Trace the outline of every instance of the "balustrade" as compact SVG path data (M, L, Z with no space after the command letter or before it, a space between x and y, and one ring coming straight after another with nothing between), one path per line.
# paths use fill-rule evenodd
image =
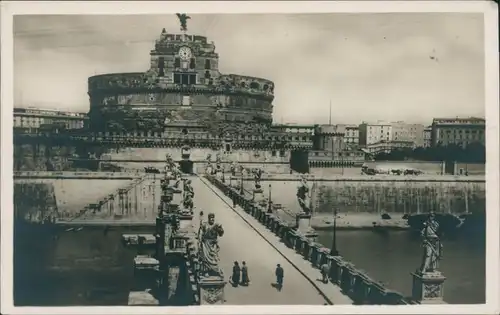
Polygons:
M330 255L330 250L313 241L292 228L273 213L267 213L267 206L259 204L251 200L251 196L246 197L239 194L238 189L228 186L215 177L207 174L206 178L216 187L229 197L234 199L239 206L276 235L290 248L300 255L306 260L311 262L312 266L319 269L323 264L327 263L330 268L329 278L334 285L338 285L342 290L346 294L357 304L382 304L386 305L409 304L416 304L416 302L404 297L402 294L389 290L368 276L365 272L358 269L351 263L343 259L343 257Z

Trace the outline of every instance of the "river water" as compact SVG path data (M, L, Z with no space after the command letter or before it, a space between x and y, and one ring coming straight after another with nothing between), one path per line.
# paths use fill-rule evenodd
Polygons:
M364 270L371 277L381 282L388 288L399 292L407 296L411 296L412 282L412 277L410 273L415 271L421 263L422 253L421 240L408 231L392 231L387 234L378 234L371 231L351 231L341 230L337 232L337 248L342 256L360 269ZM447 303L460 304L466 304L485 303L485 233L477 232L466 237L462 235L456 239L443 239L443 258L440 264L440 269L446 278L444 293L444 299ZM332 246L333 232L329 231L319 231L318 242L329 248Z
M39 234L26 237L18 237L15 246L15 305L42 305L46 306L81 305L126 305L128 293L133 281L133 259L136 250L127 249L119 243L122 233L138 233L147 231L115 230L105 234L99 229L85 229L79 232L68 232L60 231L57 239ZM388 288L411 296L412 279L410 274L419 266L422 255L421 241L407 231L392 231L385 235L367 231L339 230L337 234L337 248L345 259L355 264L357 268L364 270L372 278L382 282ZM445 301L449 303L462 304L485 303L485 250L484 233L476 232L466 237L460 236L456 239L444 239L443 259L440 264L440 269L447 278L445 284ZM319 231L318 241L327 247L332 247L332 231Z
M411 296L412 284L412 277L410 273L415 271L421 263L423 252L421 245L421 239L417 238L409 231L391 231L386 234L377 234L370 230L337 230L337 248L342 256L360 269L364 270L370 277L383 283L388 288L401 293L407 296ZM444 299L447 303L464 304L485 303L485 280L486 257L485 244L485 229L484 225L479 224L465 231L461 230L459 235L454 238L443 238L443 258L440 264L440 269L446 278L444 293ZM299 212L299 205L294 197L297 182L272 182L272 196L273 202L281 204L293 213ZM358 204L357 211L346 213L346 207L353 207L351 203L340 207L342 214L348 216L363 213L374 216L373 222L380 217L380 213L374 212L373 201ZM319 200L318 215L324 215L326 211L333 211L324 205L338 203L340 190L346 188L341 185L332 190L334 194L328 198L324 196ZM317 241L330 249L334 232L321 230ZM484 196L479 203L470 202L469 210L474 213L485 214L485 209ZM450 212L461 212L457 208L456 195L443 193L441 197L449 201ZM264 191L263 196L269 196L268 181L262 184ZM449 193L449 190L442 189L442 185L435 185L434 189ZM295 221L287 214L281 213L282 219ZM359 198L359 192L349 195L353 201ZM249 191L253 188L251 183L246 183L246 187ZM478 194L484 195L484 190ZM357 186L367 185L362 183Z

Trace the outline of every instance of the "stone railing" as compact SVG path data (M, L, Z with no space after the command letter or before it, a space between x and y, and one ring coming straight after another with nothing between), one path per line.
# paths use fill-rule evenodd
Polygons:
M195 238L190 238L187 242L187 250L185 255L186 265L188 272L189 282L190 288L189 293L192 298L192 305L199 305L201 304L199 287L198 283L199 279L198 276L199 264L198 259L197 248L195 244Z
M174 137L159 137L135 136L129 133L121 133L117 135L107 135L98 136L85 133L77 134L66 134L42 133L30 134L15 134L14 144L32 143L36 144L43 143L49 143L55 145L67 145L74 142L82 142L91 144L106 145L114 145L128 147L150 147L154 148L177 147L181 147L188 145L194 148L221 148L225 143L225 138L218 137L204 138L195 138L190 135L181 135ZM285 140L270 140L260 135L250 139L245 139L231 138L231 147L243 149L258 149L262 150L267 149L290 149L311 148L313 144L309 141L293 142Z
M340 256L330 256L330 250L317 243L313 242L300 233L293 227L273 213L269 213L266 205L260 205L240 193L239 189L228 186L215 177L207 175L206 178L215 186L230 198L246 212L252 216L281 239L288 247L294 250L306 260L310 262L314 267L319 269L323 264L327 263L330 268L330 273L329 277L332 283L339 286L356 304L381 305L398 305L417 304L399 293L388 289L349 262Z
M114 180L119 179L135 179L140 178L141 175L137 173L115 172L85 172L63 171L14 171L13 173L14 179L110 179Z
M377 175L373 176L369 175L334 175L326 177L322 177L306 174L299 176L295 174L290 175L286 174L263 174L260 181L301 181L302 176L309 181L320 182L390 182L470 182L485 183L485 177L480 175L469 176L447 175L421 175L417 176ZM254 177L246 176L242 178L245 181L253 181Z

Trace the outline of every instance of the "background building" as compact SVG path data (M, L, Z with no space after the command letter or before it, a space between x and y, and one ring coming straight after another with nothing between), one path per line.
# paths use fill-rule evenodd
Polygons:
M359 146L365 146L383 141L387 142L392 140L392 124L380 121L376 123L368 123L364 122L359 125Z
M413 142L416 147L424 147L424 125L420 124L408 124L404 122L400 121L392 123L392 140L395 141Z
M344 141L347 147L358 147L359 145L359 127L358 125L348 124L337 124L337 129L340 130L344 130Z
M343 152L346 148L344 140L344 129L340 128L336 125L316 125L314 133L313 149L333 153Z
M87 115L83 113L79 113L55 110L51 109L25 108L14 108L13 113L13 128L32 129L38 129L46 127L52 127L57 126L58 128L71 129L82 129L84 126L87 119Z
M316 125L315 127L313 139L313 147L309 154L308 159L311 167L319 167L358 166L362 164L365 158L365 153L360 150L351 147L345 142L346 125Z
M432 142L433 146L441 145L442 146L446 146L452 144L458 145L464 148L470 144L475 143L480 143L485 145L485 119L483 118L469 117L471 118L434 118L432 125Z
M423 133L424 143L424 147L427 148L432 146L432 128L433 127L429 126L425 128L424 129Z

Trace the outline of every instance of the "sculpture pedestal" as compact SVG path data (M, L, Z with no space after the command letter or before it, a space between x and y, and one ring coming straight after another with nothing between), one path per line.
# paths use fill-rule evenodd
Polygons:
M305 236L307 238L313 241L316 241L318 235L315 231L311 226L311 220L312 214L300 213L296 216L297 231L301 234Z
M192 221L193 217L194 216L189 213L184 212L179 215L179 230L189 230L193 228Z
M444 282L446 278L439 271L429 272L422 272L418 271L412 274L413 278L412 297L413 299L421 304L437 304L446 303L443 301L444 291Z
M198 285L199 285L199 289L200 305L211 305L222 304L225 302L224 293L224 288L227 282L225 281L223 277L219 276L211 276L209 277L200 277Z
M265 199L264 198L262 189L258 190L259 189L254 189L253 192L253 196L252 200L257 203L261 203L260 202Z
M187 250L187 244L190 236L188 231L184 230L185 231L179 231L174 235L171 236L171 241L169 245L169 251L172 252L178 252L185 253Z

